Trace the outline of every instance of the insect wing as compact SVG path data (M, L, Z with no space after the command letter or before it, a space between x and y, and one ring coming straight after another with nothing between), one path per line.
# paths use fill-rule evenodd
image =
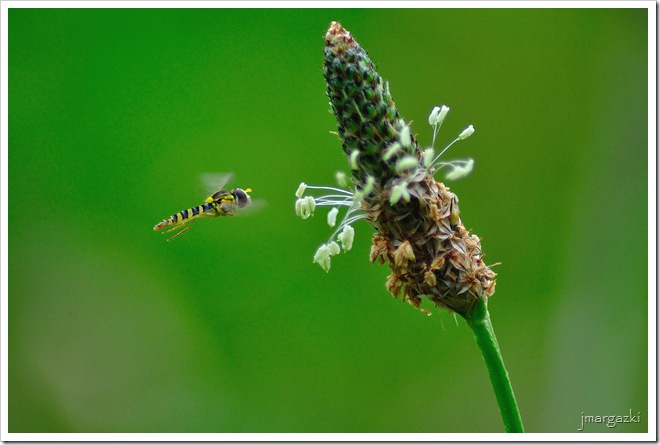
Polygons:
M221 190L231 181L233 177L233 173L202 173L200 176L200 180L208 196L210 196Z
M243 216L250 215L261 212L267 205L267 201L263 199L251 199L249 204L242 208L238 209L236 216Z

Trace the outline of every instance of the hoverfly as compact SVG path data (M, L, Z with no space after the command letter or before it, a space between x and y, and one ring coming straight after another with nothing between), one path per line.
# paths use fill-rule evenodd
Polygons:
M172 227L162 233L168 233L178 229L182 229L173 236L166 240L171 241L186 232L198 218L208 217L229 216L235 216L239 210L251 205L252 201L248 193L252 192L251 188L242 189L237 187L230 190L223 189L224 185L229 181L232 176L231 174L220 175L216 174L207 174L202 176L203 181L208 185L213 185L215 190L219 190L207 198L203 204L190 208L182 210L163 220L154 226L154 231L159 231L167 227Z

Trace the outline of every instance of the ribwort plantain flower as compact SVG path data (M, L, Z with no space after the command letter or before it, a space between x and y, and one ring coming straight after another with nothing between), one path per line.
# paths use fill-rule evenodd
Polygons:
M355 221L365 218L376 231L373 237L370 257L372 262L387 263L392 271L385 284L390 293L419 308L423 297L427 297L437 305L469 318L478 299L486 302L495 290L495 274L483 261L480 239L465 228L461 220L457 196L433 176L442 169L449 180L461 178L473 170L473 159L449 162L442 161L441 157L453 144L472 135L475 129L470 125L436 156L434 147L437 134L449 111L446 105L433 108L427 120L433 129L433 140L430 148L421 149L409 125L400 115L391 96L389 86L376 71L373 62L348 31L336 22L332 22L325 36L324 71L331 111L338 121L338 133L351 170L352 186L347 186L346 175L339 174L336 179L347 188L300 186L297 192L296 213L303 218L309 217L317 206L332 206L327 222L333 227L340 206L346 208L345 216L329 240L318 249L313 260L328 272L331 257L340 251L329 246L339 240L346 252L352 245ZM323 190L329 193L321 197L303 196L307 189Z
M466 176L474 169L473 159L446 162L440 158L454 143L467 139L475 132L471 124L436 155L435 143L439 130L449 111L447 106L434 107L427 120L433 129L432 147L421 149L410 127L398 113L386 82L380 77L368 55L339 23L332 22L325 36L324 71L331 110L338 122L338 131L351 173L350 184L346 174L338 173L335 178L341 188L300 185L296 193L296 213L304 219L312 216L317 206L329 206L328 224L334 228L341 208L346 208L343 218L327 242L319 247L312 260L329 272L332 257L340 254L339 242L345 252L351 249L355 231L352 224L363 218L375 229L370 254L371 262L387 263L391 271L384 284L390 293L419 308L423 297L462 316L473 331L487 367L507 432L523 432L523 426L513 391L490 320L487 304L495 289L495 274L483 261L480 239L465 228L461 220L457 196L434 177L441 169L449 181ZM307 190L322 191L322 196L305 195Z

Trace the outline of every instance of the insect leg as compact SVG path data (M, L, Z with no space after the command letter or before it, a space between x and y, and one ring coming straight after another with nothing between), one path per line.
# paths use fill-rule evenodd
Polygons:
M162 232L164 235L164 233L168 233L183 227L184 226L188 223L188 220L184 220L174 225L169 229Z
M194 219L192 220L191 220L189 225L188 225L179 232L173 236L167 239L168 242L176 238L186 232L192 225L195 221L195 219ZM185 223L181 225L182 226L186 224ZM179 226L178 226L174 228L177 228L181 226Z

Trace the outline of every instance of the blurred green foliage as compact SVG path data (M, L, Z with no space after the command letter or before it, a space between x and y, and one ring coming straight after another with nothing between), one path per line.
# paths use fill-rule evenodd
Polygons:
M296 218L292 208L298 183L332 184L335 171L347 168L327 101L321 68L324 31L331 20L339 20L369 52L423 146L431 143L427 115L436 104L452 107L438 138L440 148L470 123L477 133L452 149L447 158L475 157L476 169L469 178L450 184L461 200L462 220L480 236L489 263L501 262L491 314L528 432L576 432L582 415L642 413L640 425L587 425L589 432L638 432L647 430L647 10L626 9L307 9L10 9L9 14L9 422L9 432L501 432L503 428L484 364L468 328L443 311L428 317L388 295L384 285L388 269L368 262L371 231L366 223L357 224L354 250L335 258L329 275L310 262L315 249L331 235L323 212L307 222ZM200 172L235 172L234 186L254 188L253 197L267 200L266 209L254 216L203 220L170 244L151 227L177 210L201 203L207 194L196 183Z

